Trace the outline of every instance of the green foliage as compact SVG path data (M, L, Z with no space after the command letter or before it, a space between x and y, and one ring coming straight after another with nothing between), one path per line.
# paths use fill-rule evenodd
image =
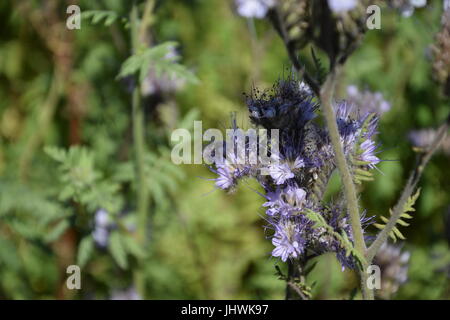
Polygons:
M85 148L76 146L67 151L53 147L47 147L45 150L47 154L60 164L58 168L60 172L59 180L62 184L62 188L59 194L59 199L63 201L71 199L84 205L90 210L93 211L99 208L103 208L110 212L118 212L121 206L120 197L116 196L119 189L119 185L102 180L102 174L94 168L94 154Z
M156 77L166 76L170 79L177 79L184 80L188 82L197 83L198 81L194 74L181 64L178 63L179 59L178 55L174 54L174 51L178 44L175 42L166 42L156 46L143 50L129 57L122 65L117 78L123 78L131 75L138 74L140 83L144 81L150 70L154 71Z
M103 25L105 26L109 26L113 24L115 22L120 19L122 23L126 23L129 21L124 17L120 17L117 13L113 11L99 10L86 10L88 11L83 11L81 14L81 18L89 21L89 19L92 24L100 24L103 20Z
M126 269L128 265L127 255L126 252L120 233L116 231L113 231L110 237L109 249L113 257L116 262L122 269Z
M78 248L77 259L77 264L81 267L79 268L83 268L91 257L93 253L94 247L94 242L92 236L86 236L81 240Z

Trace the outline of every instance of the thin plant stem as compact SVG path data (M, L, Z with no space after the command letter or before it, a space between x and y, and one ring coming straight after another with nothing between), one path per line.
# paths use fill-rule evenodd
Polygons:
M336 84L340 68L336 67L330 73L320 92L321 107L324 114L336 158L336 164L340 174L347 204L347 210L350 218L354 242L355 249L364 256L366 249L359 213L357 196L355 186L345 156L341 142L333 106L333 98ZM361 288L364 299L373 299L373 292L366 286L367 278L367 274L365 271L368 265L362 265L362 270L360 270Z
M136 82L133 90L132 99L132 111L133 133L134 148L135 152L134 157L134 162L136 179L137 213L137 235L139 243L144 245L147 238L147 229L149 202L149 194L147 185L147 181L145 173L145 131L144 112L141 98L140 85L136 78ZM136 2L134 2L131 13L131 33L133 54L139 50L139 31L138 12ZM142 298L145 298L145 278L143 274L142 265L139 265L136 269L134 276L135 285L136 289Z

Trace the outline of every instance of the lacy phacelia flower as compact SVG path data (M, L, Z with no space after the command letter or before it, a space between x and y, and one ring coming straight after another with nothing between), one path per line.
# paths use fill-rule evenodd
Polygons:
M306 242L302 235L301 224L297 223L294 221L285 219L281 219L275 226L275 232L273 237L272 242L275 247L271 254L275 257L280 257L284 263L289 258L295 259L304 252L305 248L304 246Z
M247 18L256 18L261 19L265 17L269 9L271 8L276 4L275 0L236 0L237 11L240 16Z
M303 207L306 202L306 192L301 188L292 185L287 187L283 189L278 189L273 192L268 192L266 197L268 201L262 205L268 208L266 213L270 216L281 216L290 217L302 211Z
M272 160L274 160L274 164L269 165L268 170L267 168L269 174L277 185L283 184L288 180L294 178L295 176L294 172L297 170L305 167L305 162L302 158L298 157L293 162L288 159L282 159L278 156L272 156Z
M289 259L299 259L308 252L308 257L334 251L343 267L353 268L357 265L353 257L347 255L347 251L336 235L345 233L351 242L353 238L346 209L342 201L325 205L323 201L323 195L329 179L336 168L334 151L326 128L320 122L315 121L317 106L316 99L311 92L296 79L290 77L277 82L271 90L260 92L256 90L246 99L252 125L266 129L279 129L278 151L269 155L273 161L270 165L234 164L234 160L216 164L212 170L219 175L215 180L218 188L228 190L232 189L241 177L255 177L263 189L263 197L267 200L263 203L268 223L267 230L272 230L272 242L275 247L271 255L285 261ZM375 155L376 144L374 139L378 122L377 115L360 112L352 104L345 102L336 103L335 108L337 122L346 157L353 166L361 170L371 170L380 160ZM328 228L318 227L306 214L310 210L321 215L328 224Z
M357 6L357 0L328 0L328 4L330 8L333 12L338 13L349 11L353 9Z

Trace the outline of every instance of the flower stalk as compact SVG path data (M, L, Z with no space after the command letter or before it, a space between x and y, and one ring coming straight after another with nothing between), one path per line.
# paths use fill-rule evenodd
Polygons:
M320 97L322 109L325 117L330 137L336 157L336 162L341 178L342 182L352 229L355 249L361 254L365 254L366 248L359 213L356 191L341 142L332 101L339 72L339 67L335 67L329 75L320 92ZM367 265L363 265L360 271L361 288L364 299L373 299L373 293L366 285L367 276L366 271Z

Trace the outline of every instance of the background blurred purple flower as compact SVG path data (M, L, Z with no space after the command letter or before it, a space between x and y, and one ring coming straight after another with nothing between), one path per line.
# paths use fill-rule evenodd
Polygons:
M416 148L424 150L428 149L432 144L436 137L437 133L436 129L430 128L425 128L427 129L415 130L409 131L408 138L412 145ZM443 151L446 155L450 155L450 137L448 134L442 143L441 142L440 151Z
M261 19L265 17L269 9L276 4L276 0L236 0L237 11L240 16L247 18L256 18Z
M347 101L352 104L354 104L361 114L370 113L376 113L381 116L383 113L388 112L391 108L391 104L383 98L382 93L378 92L372 92L368 90L360 91L357 86L352 85L347 87Z
M96 244L99 246L103 248L107 247L109 240L109 232L110 234L109 228L111 227L111 223L109 217L109 215L107 211L103 209L99 209L95 214L94 223L94 229L92 233L93 238Z

